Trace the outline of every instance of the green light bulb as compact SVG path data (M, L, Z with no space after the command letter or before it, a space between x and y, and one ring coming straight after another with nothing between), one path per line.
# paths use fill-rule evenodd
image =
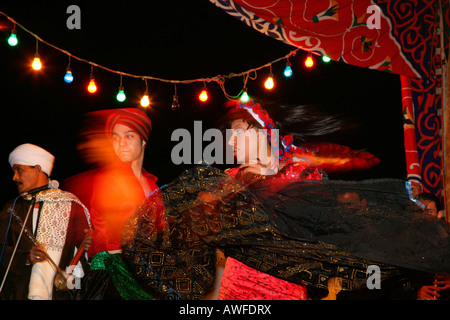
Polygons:
M8 39L8 44L11 46L16 46L18 44L18 40L16 35L13 31Z
M119 89L119 91L116 96L116 99L120 102L121 102L125 101L126 97L125 93L124 92L123 88Z
M249 97L246 91L244 91L241 96L240 98L241 102L245 103L249 101Z

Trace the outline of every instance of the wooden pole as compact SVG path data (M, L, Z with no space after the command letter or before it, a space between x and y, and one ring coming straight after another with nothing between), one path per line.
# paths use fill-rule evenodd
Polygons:
M444 198L445 220L450 228L450 178L449 174L450 172L450 159L449 161L450 153L450 108L449 104L450 98L450 82L448 76L450 73L450 64L447 63L447 66L444 66L444 71L443 75L446 86L444 87L443 98L443 113L442 117L443 119L443 166L444 188L443 187L444 194Z

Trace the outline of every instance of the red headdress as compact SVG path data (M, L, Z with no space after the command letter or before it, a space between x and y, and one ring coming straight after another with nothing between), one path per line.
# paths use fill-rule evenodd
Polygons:
M108 117L106 123L106 129L107 133L110 133L114 127L115 124L121 124L125 125L129 127L139 135L143 140L148 141L149 135L151 131L152 127L151 121L147 115L142 111L138 109L134 108L123 108L121 109L117 109L111 110L111 113Z

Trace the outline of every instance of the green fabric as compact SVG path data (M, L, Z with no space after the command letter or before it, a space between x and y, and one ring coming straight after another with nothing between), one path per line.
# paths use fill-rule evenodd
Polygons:
M111 254L106 251L97 253L93 258L90 269L93 270L106 270L123 299L128 300L151 300L154 298L142 289L142 288L133 277L122 259L120 252L116 254Z

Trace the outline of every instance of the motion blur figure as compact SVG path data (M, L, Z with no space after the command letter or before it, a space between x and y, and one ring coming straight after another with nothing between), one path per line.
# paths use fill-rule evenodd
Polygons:
M86 159L101 165L101 167L85 174L86 181L80 185L89 185L88 180L92 180L92 188L80 197L89 203L94 231L88 253L92 260L90 270L85 280L79 299L93 300L108 299L153 299L134 280L121 259L121 233L124 222L134 213L143 200L158 188L155 176L147 172L143 167L144 155L152 126L151 121L142 110L131 108L101 111L96 116L104 131L87 130L84 134L87 139L82 146ZM79 180L74 180L71 184L80 186ZM100 154L97 145L104 154Z

